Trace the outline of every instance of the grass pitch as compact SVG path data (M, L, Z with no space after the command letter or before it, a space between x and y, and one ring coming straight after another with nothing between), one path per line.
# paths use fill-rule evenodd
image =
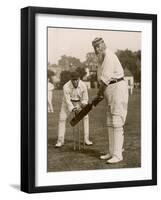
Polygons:
M129 96L129 100L128 113L126 123L124 127L125 133L124 150L123 154L124 160L119 163L115 164L106 164L106 161L99 159L100 155L106 153L108 146L108 138L106 124L106 106L104 101L100 102L101 103L89 113L90 138L94 144L91 146L85 146L85 149L73 151L73 137L72 128L69 123L69 119L67 122L66 128L65 145L60 148L55 148L57 138L59 115L62 99L62 90L54 90L53 97L54 113L48 113L48 146L47 153L48 151L47 160L47 168L48 172L69 171L90 170L103 169L126 168L134 168L141 167L141 122L140 93L140 89L134 89L133 94ZM92 99L96 94L96 90L92 88L89 92L89 97ZM83 136L83 132L81 129L81 133Z

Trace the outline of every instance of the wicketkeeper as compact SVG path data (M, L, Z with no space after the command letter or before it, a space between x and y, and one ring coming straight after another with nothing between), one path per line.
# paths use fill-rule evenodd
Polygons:
M75 114L79 113L82 108L88 104L88 91L86 85L80 80L78 72L72 72L71 75L71 80L66 83L63 88L63 99L60 114L59 119L58 134L58 138L57 142L55 146L58 147L60 147L65 144L64 143L65 136L66 122L67 118L72 111ZM84 141L86 145L92 145L92 143L89 139L89 118L87 114L83 119L84 133Z
M106 101L107 113L107 124L108 130L109 146L107 154L100 157L102 159L107 159L107 163L117 163L123 160L123 156L122 154L123 150L124 136L124 131L123 127L126 119L128 103L128 87L126 82L124 79L124 72L122 67L116 55L107 48L105 43L102 38L95 38L92 43L94 49L97 56L99 65L97 72L97 77L100 85L98 93L98 96L104 96Z

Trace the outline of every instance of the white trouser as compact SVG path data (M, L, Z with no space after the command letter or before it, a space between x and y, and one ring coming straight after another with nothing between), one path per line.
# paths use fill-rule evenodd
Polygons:
M52 96L53 90L48 90L48 111L53 111L52 98Z
M66 123L67 117L68 117L70 113L67 109L65 105L62 105L59 119L58 134L58 141L62 142L63 143L64 143L65 135L66 127ZM89 140L89 118L87 114L83 119L84 136L84 138L85 142Z
M122 127L118 128L115 127L114 129L114 133L113 138L114 136L113 145L114 148L113 149L113 155L111 156L115 156L121 160L123 159L122 152L123 152L123 148L124 138L123 129Z
M115 124L116 123L111 124L108 122L113 121L112 119L114 118L114 120L118 120L121 117L117 116L111 116L111 119L110 117L110 113L107 117L108 121L107 123L108 127L108 131L109 147L108 152L109 152L111 156L115 156L121 160L123 159L122 153L123 151L124 135L123 127L120 124L120 127Z
M108 153L112 156L113 155L114 143L114 134L113 127L108 127L108 136L109 144L109 148Z
M109 149L109 153L112 155L110 156L115 156L122 160L122 155L124 139L124 133L123 126L125 122L127 113L128 97L128 88L125 81L120 81L120 82L113 84L109 85L106 89L104 93L105 98L107 103L107 125L108 129Z

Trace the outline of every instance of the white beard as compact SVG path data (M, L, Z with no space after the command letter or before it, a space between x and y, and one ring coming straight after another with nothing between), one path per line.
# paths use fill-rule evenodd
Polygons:
M100 53L98 54L97 55L98 61L100 65L102 64L105 56L104 53Z

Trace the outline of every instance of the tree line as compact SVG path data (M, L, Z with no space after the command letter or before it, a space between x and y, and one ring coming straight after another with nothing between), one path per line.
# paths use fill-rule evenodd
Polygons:
M70 56L62 55L58 62L58 65L54 64L51 65L49 62L48 66L49 68L59 72L59 76L60 80L58 84L60 88L70 79L70 72L74 70L78 71L80 75L81 80L82 79L84 78L86 74L86 70L84 69L88 68L90 72L90 75L85 79L92 82L93 82L97 80L96 73L98 65L96 56L94 52L90 52L86 54L86 59L83 63L77 58ZM118 57L124 69L126 68L131 72L134 77L134 81L140 83L141 81L141 51L139 50L134 52L130 50L126 49L127 50L117 50L116 54Z

